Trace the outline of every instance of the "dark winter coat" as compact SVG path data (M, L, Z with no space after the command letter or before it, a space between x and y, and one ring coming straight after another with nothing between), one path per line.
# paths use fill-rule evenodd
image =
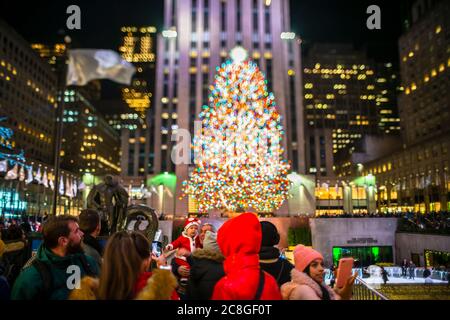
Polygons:
M37 251L36 258L49 266L53 283L53 286L47 297L43 296L42 290L44 287L42 276L34 265L26 266L17 279L13 287L11 298L14 300L37 300L41 299L56 300L67 300L70 290L67 285L67 278L72 275L67 272L69 266L79 266L83 278L89 272L84 267L81 258L82 253L73 254L62 257L56 255L42 244ZM84 256L91 269L90 271L98 276L99 271L95 262L90 256Z
M280 257L280 253L278 249L274 247L262 247L259 254L260 260L260 265L261 269L273 276L277 282L280 288L284 283L291 281L291 272L294 267L289 261Z
M197 249L192 256L192 261L189 280L187 288L186 299L189 300L207 300L211 299L215 286L220 279L225 276L223 265L224 258L222 254L219 252L208 251L203 249Z
M85 255L89 256L93 258L97 264L98 269L102 268L101 267L102 261L102 248L98 240L90 235L89 234L85 234L83 239L82 246Z

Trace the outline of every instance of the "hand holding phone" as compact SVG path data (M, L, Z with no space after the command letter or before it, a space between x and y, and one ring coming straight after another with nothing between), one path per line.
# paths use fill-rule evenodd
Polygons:
M353 258L341 258L339 262L338 270L337 274L336 285L337 288L343 288L348 280L351 276L354 260Z
M152 253L155 257L159 258L161 256L162 252L162 246L161 242L157 241L153 241L152 244Z

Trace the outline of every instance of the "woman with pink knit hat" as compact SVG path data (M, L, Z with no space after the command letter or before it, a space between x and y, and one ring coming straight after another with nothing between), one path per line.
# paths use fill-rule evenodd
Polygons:
M299 244L294 251L294 257L295 267L291 273L291 282L285 283L281 288L281 293L284 300L350 300L351 298L353 285L356 275L350 277L345 286L341 289L335 288L334 290L325 284L323 280L324 268L324 260L322 255L317 251Z

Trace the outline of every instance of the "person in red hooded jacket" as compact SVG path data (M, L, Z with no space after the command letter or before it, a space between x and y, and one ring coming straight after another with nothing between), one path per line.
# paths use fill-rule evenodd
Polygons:
M214 289L212 300L282 300L280 291L276 281L272 276L260 269L259 256L262 235L261 226L258 219L254 213L245 213L228 221L219 229L217 239L219 247L225 258L224 265L225 276L217 283Z

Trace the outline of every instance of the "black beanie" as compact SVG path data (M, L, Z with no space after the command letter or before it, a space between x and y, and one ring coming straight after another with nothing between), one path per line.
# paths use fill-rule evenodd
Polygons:
M270 247L274 246L278 244L280 240L280 238L279 234L275 225L267 221L262 221L261 223L260 221L262 232L262 239L261 246L264 247Z

